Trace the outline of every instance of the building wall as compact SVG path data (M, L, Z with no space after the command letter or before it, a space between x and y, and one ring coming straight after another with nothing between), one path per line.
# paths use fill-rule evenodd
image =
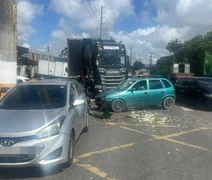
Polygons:
M30 50L29 55L29 59L34 60L32 61L46 60L53 61L54 57L54 55L53 57L50 53L42 52L36 52L32 50Z
M17 40L17 17L16 4L16 0L0 0L0 74L1 72L0 79L0 98L6 93L8 89L12 87L16 84L17 64L17 60L16 56L17 56L16 50Z

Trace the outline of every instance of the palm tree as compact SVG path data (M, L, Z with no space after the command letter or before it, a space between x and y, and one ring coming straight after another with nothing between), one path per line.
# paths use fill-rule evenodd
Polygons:
M183 45L177 38L176 40L170 41L167 46L166 49L170 52L174 53L179 50L179 49L183 47Z

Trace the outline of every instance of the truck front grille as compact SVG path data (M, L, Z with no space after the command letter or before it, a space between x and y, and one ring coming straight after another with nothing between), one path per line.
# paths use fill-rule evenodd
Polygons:
M101 78L103 89L104 91L116 88L121 82L125 80L125 74L120 74L114 75L116 74L109 75L105 75L101 74Z

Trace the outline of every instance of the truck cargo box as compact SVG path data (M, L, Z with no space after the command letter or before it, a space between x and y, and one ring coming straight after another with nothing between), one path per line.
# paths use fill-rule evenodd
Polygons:
M88 39L84 38L85 39L69 39L67 40L68 54L68 71L69 77L74 77L81 76L82 72L83 60L83 51L86 44L90 44L92 43L92 39Z

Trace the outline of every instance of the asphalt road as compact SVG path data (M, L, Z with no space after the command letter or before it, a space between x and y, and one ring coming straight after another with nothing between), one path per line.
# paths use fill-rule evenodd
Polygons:
M169 111L164 110L160 107L153 107L146 109L136 110L132 110L122 113L106 114L110 119L103 119L97 118L102 114L93 107L91 112L89 132L81 135L75 147L75 161L72 167L64 170L58 169L54 169L50 171L46 169L0 169L0 179L26 179L30 180L34 179L41 180L85 180L87 179L100 180L104 179L109 180L139 180L143 179L148 180L200 180L210 180L212 176L211 166L212 168L212 112L208 110L199 110L192 107L188 107L177 105L173 110Z

